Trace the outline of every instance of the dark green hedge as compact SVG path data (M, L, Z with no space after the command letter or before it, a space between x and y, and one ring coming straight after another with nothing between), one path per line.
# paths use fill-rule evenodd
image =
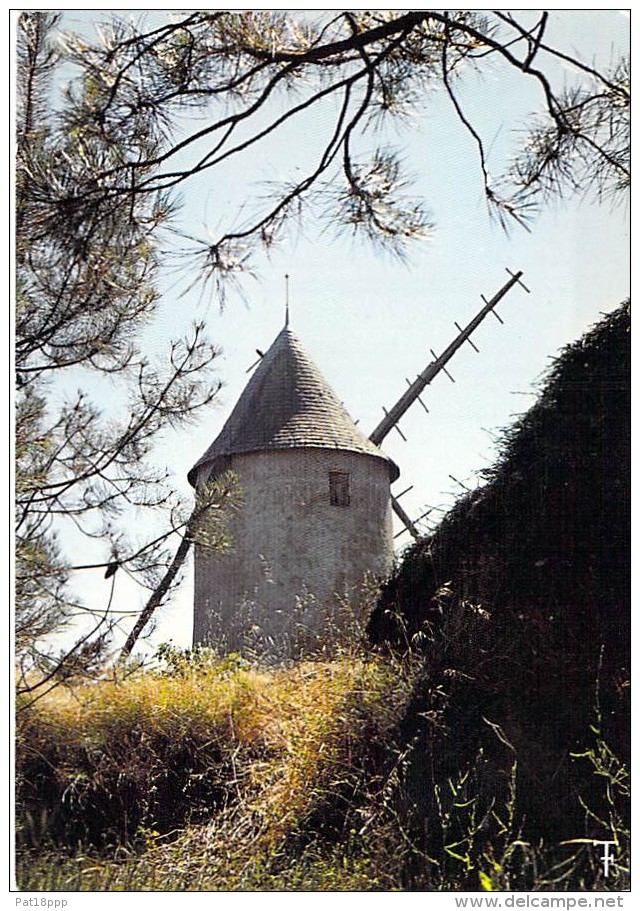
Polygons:
M424 813L433 812L432 786L483 748L485 757L493 757L493 774L504 781L513 755L484 719L498 724L518 756L520 781L519 808L532 834L575 837L585 815L578 798L599 801L583 765L569 755L587 746L593 723L619 759L629 761L630 576L630 307L627 301L556 358L546 374L537 403L502 435L500 458L485 475L485 485L460 500L431 537L412 546L383 592L368 629L373 642L380 646L421 648L425 657L425 676L405 724L407 738L417 738L423 751L412 772Z

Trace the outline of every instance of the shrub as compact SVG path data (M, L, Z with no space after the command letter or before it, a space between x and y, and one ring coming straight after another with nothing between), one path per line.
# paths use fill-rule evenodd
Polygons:
M554 360L537 403L504 434L500 458L487 475L485 485L461 499L430 538L415 544L385 589L370 624L371 637L382 647L421 649L425 671L405 723L405 743L417 738L412 784L419 806L416 825L437 813L433 795L434 784L467 769L481 750L497 784L508 781L512 758L486 721L499 726L518 757L519 783L517 806L530 839L562 840L577 832L590 838L596 821L585 817L580 801L600 801L597 778L586 774L570 754L580 750L593 716L594 688L598 679L601 737L627 767L630 743L629 671L630 665L630 309L627 302Z

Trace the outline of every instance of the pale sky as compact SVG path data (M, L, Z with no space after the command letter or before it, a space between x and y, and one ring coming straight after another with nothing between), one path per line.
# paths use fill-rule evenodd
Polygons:
M412 379L455 337L454 320L464 326L482 306L481 293L490 298L509 277L504 269L521 270L530 295L516 286L498 307L504 326L490 315L473 337L480 354L465 345L448 367L456 383L441 374L423 395L429 415L416 403L400 424L408 442L393 432L382 445L402 470L393 492L414 487L400 502L414 519L428 507L449 508L461 490L450 475L472 488L478 484L477 474L494 460L493 436L534 403L534 385L554 355L630 294L629 208L569 200L549 206L534 222L530 234L515 225L508 237L490 218L482 194L480 169L473 143L442 91L432 91L419 115L402 132L370 138L402 149L410 172L416 175L415 190L424 197L436 225L433 237L414 249L406 265L378 255L369 247L314 224L305 224L303 232L261 263L258 279L245 282L247 303L232 299L222 313L216 300L196 289L180 297L189 281L167 274L159 314L146 335L150 346L158 353L194 319L205 319L211 340L223 349L218 371L225 388L192 429L167 438L157 457L174 472L176 489L190 496L185 474L219 432L248 379L247 369L274 339L284 323L285 273L290 275L291 326L361 429L369 434ZM229 228L241 202L263 194L263 181L282 179L316 158L332 105L236 164L206 173L183 189L182 222L193 233L206 237L208 228ZM495 69L460 85L460 97L473 124L487 142L489 171L498 174L512 153L514 142L531 112L541 107L536 82ZM591 64L606 66L629 41L629 19L623 10L551 12L547 41ZM191 641L192 578L190 569L180 590L160 613L152 644L169 640L186 647ZM106 600L109 586L100 572L76 574L79 589L93 599L103 585ZM115 586L118 605L129 607L145 592L127 584L124 578ZM64 24L86 28L101 18L100 10L80 15L70 11ZM572 79L569 69L553 65L554 79ZM397 539L399 550L411 540L406 534ZM108 557L107 549L92 556Z

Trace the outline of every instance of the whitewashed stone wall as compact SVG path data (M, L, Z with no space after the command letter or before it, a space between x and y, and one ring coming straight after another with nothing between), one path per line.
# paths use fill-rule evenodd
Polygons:
M204 548L196 548L194 642L213 646L223 652L257 650L271 654L295 656L323 644L329 648L348 636L352 617L344 601L350 601L356 612L364 578L384 578L392 568L393 550L388 462L372 456L337 450L296 448L289 450L257 452L233 456L230 467L239 478L244 504L229 526L234 549L218 555ZM331 505L329 472L349 473L349 506ZM206 481L206 466L200 469L198 484Z

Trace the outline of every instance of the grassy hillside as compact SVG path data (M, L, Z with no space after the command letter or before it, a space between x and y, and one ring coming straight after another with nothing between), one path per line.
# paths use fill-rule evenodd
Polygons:
M619 889L627 882L623 868L605 882L595 856L582 845L542 845L524 840L516 812L518 768L514 757L505 782L496 778L482 754L437 782L435 815L421 819L420 833L438 830L444 838L440 850L426 853L414 825L419 808L413 783L420 738L404 739L420 669L416 660L350 654L327 661L308 661L289 668L263 670L235 658L221 660L209 655L173 655L167 670L139 672L125 680L60 688L18 715L18 820L17 882L19 889L52 891L191 890L385 891L415 889ZM613 809L627 780L612 766L600 783L600 791L611 790ZM584 758L586 783L599 773L596 753ZM622 823L616 825L622 851L627 852L627 835Z
M623 889L628 887L629 791L629 308L625 305L560 355L547 374L538 403L505 434L501 457L481 489L462 499L433 535L412 548L383 592L369 624L373 646L269 670L235 656L165 651L160 667L97 683L60 686L35 704L17 706L17 879L20 889L295 890L410 890ZM617 865L605 880L593 840L615 838Z
M382 869L372 841L363 852L356 836L367 820L356 809L379 796L398 757L394 734L412 691L410 664L351 654L328 661L310 661L279 669L260 669L235 656L221 660L206 652L167 654L163 670L138 672L125 680L58 688L34 705L17 713L18 881L22 889L106 889L129 888L190 889L270 888L272 883L299 883L311 875L329 889L338 875L342 883L393 884L393 868ZM338 861L333 855L335 844L343 844Z

